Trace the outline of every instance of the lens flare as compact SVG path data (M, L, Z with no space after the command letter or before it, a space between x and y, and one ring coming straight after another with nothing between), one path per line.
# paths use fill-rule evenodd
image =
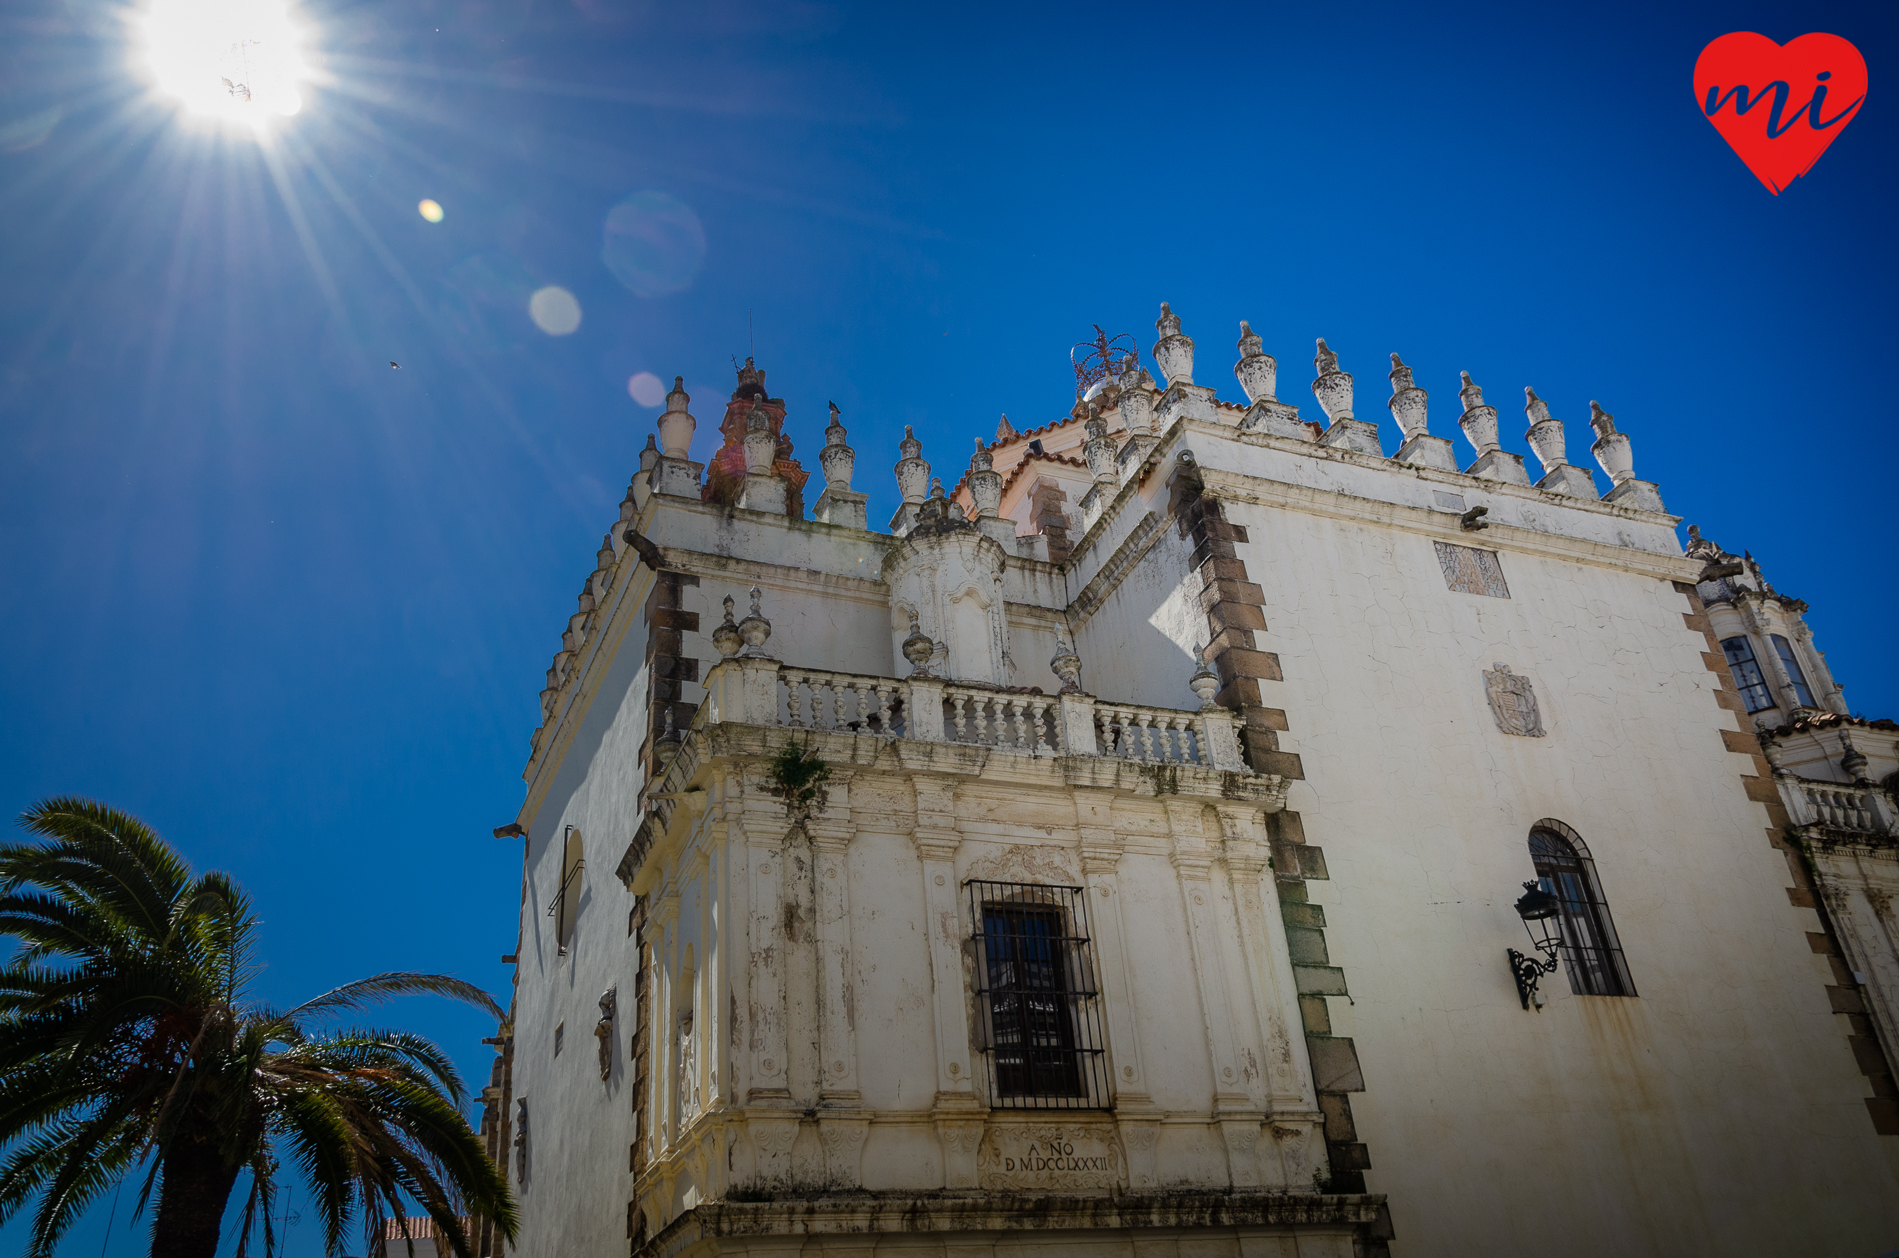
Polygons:
M280 0L154 0L144 20L146 62L161 91L177 97L191 112L259 124L272 115L298 114L304 102L298 85L308 73L298 52L304 33L292 22L288 6Z
M534 292L529 301L529 314L538 328L551 336L565 336L578 329L583 314L577 299L569 290L556 286L546 286Z
M631 376L628 381L628 393L639 405L649 408L657 408L664 402L666 394L665 384L653 373L642 371Z
M421 217L430 223L439 223L443 221L444 211L440 204L432 199L422 199L418 205L418 211Z
M707 244L704 229L696 213L687 205L664 192L646 191L629 196L613 207L603 224L602 262L623 286L640 297L655 297L681 292L691 286L706 256Z

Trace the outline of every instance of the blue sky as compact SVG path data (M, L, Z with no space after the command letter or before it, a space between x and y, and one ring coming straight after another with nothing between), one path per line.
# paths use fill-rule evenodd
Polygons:
M182 122L137 73L125 9L99 0L12 0L0 15L0 707L0 810L64 791L97 796L147 817L203 867L228 868L254 890L266 921L263 995L285 1001L378 969L450 970L505 995L518 901L519 846L488 835L515 815L542 676L657 413L628 396L634 373L686 377L704 443L752 345L814 475L827 399L842 406L875 520L893 510L895 443L907 422L948 481L1005 411L1019 427L1049 422L1073 400L1065 351L1097 323L1151 346L1158 302L1169 300L1200 347L1198 378L1232 399L1237 320L1249 318L1301 405L1314 336L1325 335L1376 414L1393 349L1431 393L1434 430L1455 437L1457 371L1470 370L1502 412L1506 447L1526 453L1518 398L1534 384L1584 456L1589 398L1611 410L1670 508L1731 549L1751 548L1781 591L1798 596L1856 711L1899 716L1890 652L1895 278L1895 139L1881 93L1899 41L1893 8L1878 4L942 6L596 0L303 0L323 79L269 141ZM1695 110L1690 74L1701 46L1731 30L1836 33L1858 44L1870 68L1869 101L1808 175L1772 197ZM443 1039L479 1087L490 1060L479 1015L416 1002L387 1015ZM580 328L550 337L529 319L526 295L548 284L578 297ZM660 244L602 258L607 216L626 199ZM111 1240L96 1210L69 1249L143 1253L122 1215ZM319 1252L305 1228L288 1252Z

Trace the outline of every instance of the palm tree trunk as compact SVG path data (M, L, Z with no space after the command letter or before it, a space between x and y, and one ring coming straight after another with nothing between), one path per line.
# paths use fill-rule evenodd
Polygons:
M150 1258L215 1258L223 1215L240 1168L227 1164L211 1141L179 1141L164 1157L158 1209L153 1228Z

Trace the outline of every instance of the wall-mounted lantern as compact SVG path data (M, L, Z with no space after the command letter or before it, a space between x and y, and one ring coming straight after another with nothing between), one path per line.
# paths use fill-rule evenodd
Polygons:
M1516 902L1515 907L1535 948L1544 954L1544 960L1539 961L1512 948L1507 953L1523 1008L1528 1011L1533 999L1539 1010L1545 1002L1538 989L1540 978L1555 971L1562 941L1561 904L1556 896L1540 887L1536 881L1524 882L1525 894Z

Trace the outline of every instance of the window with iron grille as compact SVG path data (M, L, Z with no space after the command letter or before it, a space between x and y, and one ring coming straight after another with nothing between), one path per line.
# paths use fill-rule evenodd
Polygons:
M1530 831L1529 845L1541 887L1560 901L1563 933L1562 950L1573 993L1602 996L1632 996L1636 995L1591 858L1576 833L1562 823L1546 818Z
M1106 1108L1109 1104L1100 1011L1083 888L973 881L967 883L979 962L977 992L983 1051L987 1066L992 1104L999 1108L1070 1109Z
M1722 640L1721 645L1732 676L1749 714L1776 706L1764 679L1749 642L1745 635Z
M1794 689L1796 702L1802 707L1815 707L1813 697L1791 643L1782 635L1770 635L1772 643Z

